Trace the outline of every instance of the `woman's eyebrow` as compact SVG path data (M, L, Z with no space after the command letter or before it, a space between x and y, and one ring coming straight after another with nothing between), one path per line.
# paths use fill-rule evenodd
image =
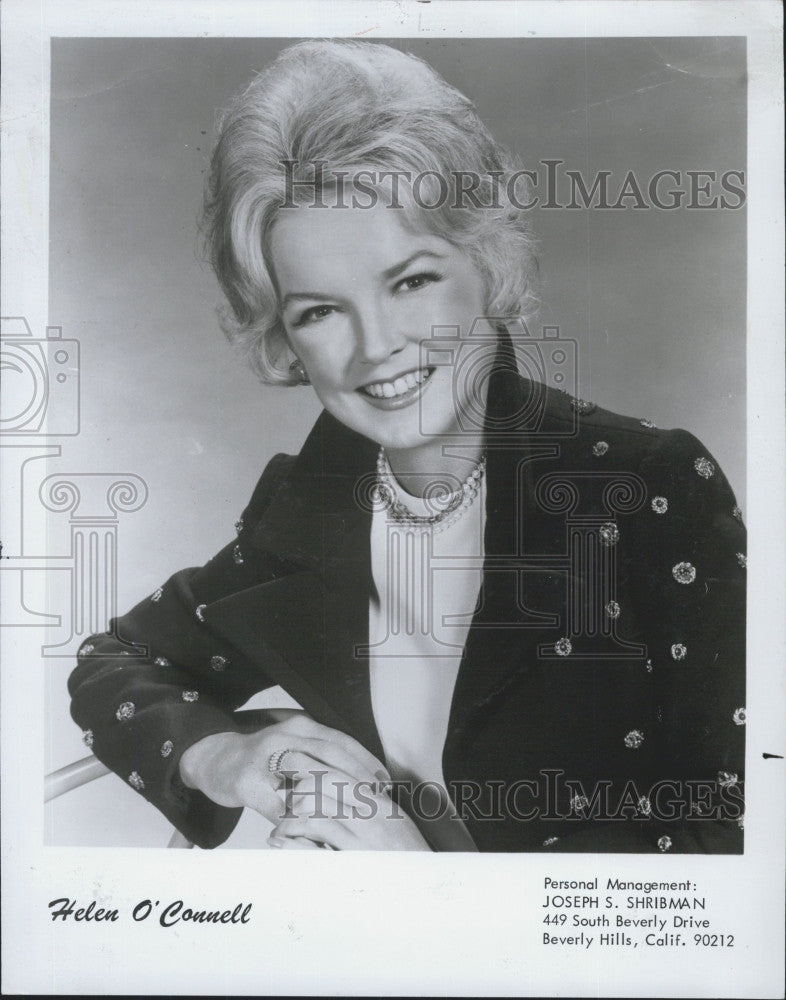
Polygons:
M408 267L421 257L432 257L436 260L445 260L445 254L439 253L434 250L417 250L406 259L398 264L394 264L382 272L382 277L388 281L392 278L396 278L405 271ZM311 301L315 299L331 299L335 296L329 295L325 292L288 292L281 300L282 309L291 302L298 302L307 300Z
M313 291L305 291L303 292L293 292L285 294L281 301L281 308L285 307L291 302L304 300L322 300L331 299L334 297L324 293Z
M422 249L417 251L401 262L394 265L382 272L382 277L387 280L393 279L405 271L413 263L421 257L429 257L439 260L445 260L447 256L434 251ZM281 301L281 308L285 308L289 303L297 301L334 299L332 295L316 291L303 291L301 292L291 292L284 295Z
M421 257L426 256L441 260L445 259L446 255L433 251L423 249L417 251L401 262L392 266L384 271L381 275L386 279L391 279L396 277L402 273L415 261Z

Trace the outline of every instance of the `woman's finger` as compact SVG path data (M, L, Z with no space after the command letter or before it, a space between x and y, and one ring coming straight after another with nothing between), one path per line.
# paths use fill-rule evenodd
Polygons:
M341 820L304 818L297 817L283 820L274 828L268 839L271 845L275 842L292 838L303 838L319 842L337 850L348 850L357 849L359 839Z
M375 796L380 783L364 780L356 781L344 772L324 769L312 762L309 771L287 785L280 793L285 799L286 817L294 815L319 818L350 819L355 815L354 809L362 804L368 809L371 798Z
M362 761L339 745L325 740L300 736L298 742L282 758L279 769L279 773L291 771L309 771L317 767L343 772L350 780L375 782L381 780L390 780L384 768L377 764L374 769L369 769L366 762Z
M322 845L305 837L297 837L275 836L272 833L268 838L268 846L273 849L296 850L318 850L322 849Z
M287 731L297 734L307 739L316 739L336 747L355 760L371 777L381 771L390 779L384 764L354 738L340 731L321 724L315 721L308 715L294 717L282 725L286 727Z
M330 782L339 782L345 788L356 785L359 781L350 774L328 766L307 753L293 749L283 756L275 778L278 782L277 788L280 794L291 794L293 788L302 783L304 789L312 788L319 794L330 792L335 797L338 793L338 789L328 788Z

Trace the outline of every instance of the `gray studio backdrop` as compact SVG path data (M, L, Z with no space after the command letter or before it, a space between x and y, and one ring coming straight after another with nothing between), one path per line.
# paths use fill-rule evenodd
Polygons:
M320 409L310 390L261 388L223 340L214 314L221 295L210 269L200 262L196 228L216 115L229 96L290 42L286 39L55 39L51 56L51 129L49 322L81 342L81 430L48 471L134 473L145 479L150 495L141 510L119 517L117 606L121 612L153 590L173 571L205 561L233 535L233 525L267 460L277 451L297 451ZM578 341L580 394L609 409L693 431L721 463L744 507L745 475L746 210L690 209L575 210L536 208L530 212L542 245L543 306L539 321ZM687 191L687 171L745 171L746 148L745 39L524 39L397 40L392 43L420 55L471 98L496 137L520 153L528 168L543 171L541 160L563 160L562 170L580 170L588 185L599 171L611 171L610 189L617 192L629 170L645 185L658 170L677 170ZM117 778L107 777L58 801L46 812L48 843L164 846L170 830L166 822ZM62 765L86 753L69 718L65 685L72 659L47 659L48 769Z

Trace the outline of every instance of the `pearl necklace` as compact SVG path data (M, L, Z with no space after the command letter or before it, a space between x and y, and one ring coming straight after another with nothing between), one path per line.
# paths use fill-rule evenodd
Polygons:
M412 512L399 498L394 475L388 461L384 448L380 447L377 458L377 482L375 486L375 495L383 504L392 520L405 527L429 530L434 534L444 531L458 520L473 503L477 496L485 473L486 458L484 453L459 490L451 493L445 491L439 495L440 502L447 501L442 509L431 515L418 515ZM427 502L436 498L426 497Z

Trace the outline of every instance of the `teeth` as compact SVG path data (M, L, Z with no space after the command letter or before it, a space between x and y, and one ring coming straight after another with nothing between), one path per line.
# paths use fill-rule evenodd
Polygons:
M393 398L404 394L426 380L429 376L429 370L420 369L416 371L409 372L392 382L373 383L363 387L363 391L376 398Z

